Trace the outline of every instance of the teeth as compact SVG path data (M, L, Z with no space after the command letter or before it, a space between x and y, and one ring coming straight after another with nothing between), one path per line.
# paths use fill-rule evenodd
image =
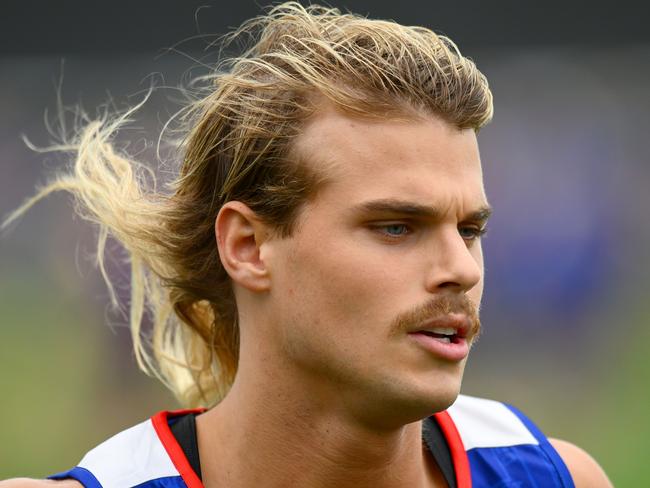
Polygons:
M439 328L427 329L427 331L437 334L450 336L456 334L456 329L452 328L441 328L443 327Z
M452 342L450 341L452 340L448 337L445 337L441 338L436 338L439 342L448 343Z

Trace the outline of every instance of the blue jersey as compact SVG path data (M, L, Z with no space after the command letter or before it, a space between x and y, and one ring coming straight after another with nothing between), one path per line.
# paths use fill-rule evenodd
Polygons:
M460 395L455 403L446 411L434 415L442 428L450 448L459 488L494 488L553 487L574 488L574 483L564 462L545 436L525 415L515 408L500 402Z
M554 487L573 488L574 484L563 461L544 435L527 417L513 407L500 402L461 395L448 410L434 414L434 418L440 427L449 447L458 488L493 488ZM182 410L173 412L161 412L150 419L115 435L86 454L76 467L68 471L51 476L51 479L76 478L85 488L203 488L202 482L193 470L169 427L170 418L192 412L197 410Z

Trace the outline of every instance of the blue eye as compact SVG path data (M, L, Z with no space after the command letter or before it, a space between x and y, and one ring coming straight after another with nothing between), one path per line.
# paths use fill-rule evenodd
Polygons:
M409 227L405 224L393 223L395 224L389 224L383 225L378 227L378 229L388 236L393 237L400 237L409 233Z
M471 241L477 240L488 232L486 227L480 228L471 226L469 227L459 227L459 233L463 239Z

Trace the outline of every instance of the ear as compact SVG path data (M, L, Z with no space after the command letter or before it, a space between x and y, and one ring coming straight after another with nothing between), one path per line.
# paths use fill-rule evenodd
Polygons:
M237 201L231 201L224 204L220 210L215 222L215 232L220 259L226 271L234 282L249 290L257 292L268 291L270 284L268 269L261 257L260 248L269 235L268 228L245 203Z

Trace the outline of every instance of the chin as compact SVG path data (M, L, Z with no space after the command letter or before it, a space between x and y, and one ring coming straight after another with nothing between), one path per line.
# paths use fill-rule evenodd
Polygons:
M415 374L402 383L403 391L406 400L413 404L419 411L419 418L423 418L437 412L445 410L455 402L460 392L464 369L464 364L460 365L454 365L450 368L443 367L437 368L424 374Z
M460 384L459 386L448 391L444 391L437 394L433 400L429 403L431 411L426 415L428 416L441 411L445 410L451 406L457 399L460 393Z
M432 388L430 385L422 391L417 392L412 399L414 409L417 409L417 420L427 417L435 413L445 410L455 402L460 392L460 381L452 383L437 384Z
M375 419L378 427L390 429L400 427L423 419L437 412L445 410L455 402L460 392L461 383L459 378L452 379L448 378L444 381L412 383L402 381L393 383L387 388L375 393L372 398L365 398L368 401L365 412Z

